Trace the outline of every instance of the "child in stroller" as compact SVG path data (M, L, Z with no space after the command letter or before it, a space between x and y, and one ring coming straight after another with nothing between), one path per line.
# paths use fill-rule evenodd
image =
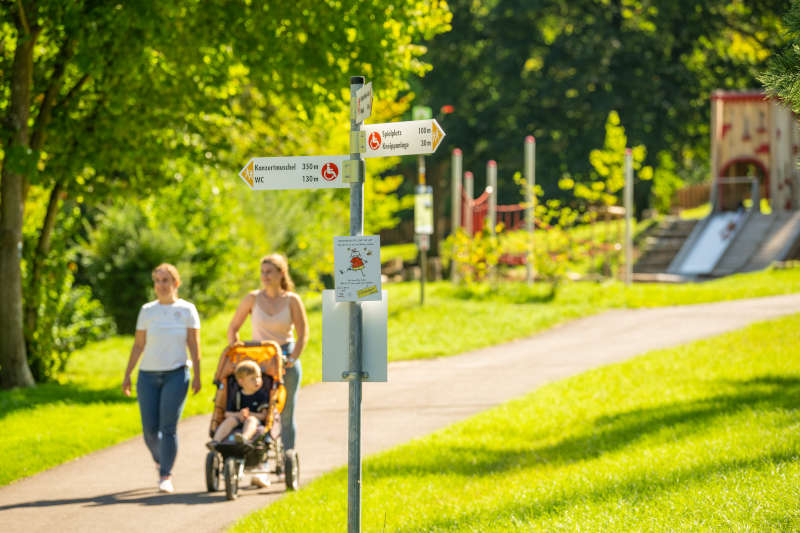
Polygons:
M254 483L263 487L269 484L265 474L273 473L279 476L283 475L288 490L295 490L299 484L299 466L296 453L284 453L280 437L280 414L286 402L286 391L283 385L284 368L280 346L270 341L244 343L239 342L227 348L222 355L215 374L215 382L218 386L209 434L213 439L206 445L210 448L206 460L206 477L207 487L210 492L218 490L220 477L224 477L226 496L229 500L237 498L239 482L246 471L261 476L262 483Z
M261 370L257 363L251 360L244 360L237 364L234 371L235 380L238 387L231 387L227 396L227 406L222 423L217 427L212 440L207 443L207 447L212 450L216 450L216 446L238 428L242 431L234 433L234 440L239 443L250 443L258 431L263 432L269 405L269 387L263 387L264 382Z

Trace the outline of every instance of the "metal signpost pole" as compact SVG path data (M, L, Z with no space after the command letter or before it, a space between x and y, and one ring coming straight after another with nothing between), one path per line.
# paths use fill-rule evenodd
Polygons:
M451 275L451 282L458 282L458 272L455 259L455 252L457 245L455 235L461 224L461 211L462 199L461 186L462 164L462 151L457 148L452 151L451 168L451 235L453 235L453 252L450 265Z
M630 285L632 281L632 264L633 260L632 241L632 226L633 204L633 179L632 152L630 148L627 148L625 154L625 174L624 197L625 219L625 284Z
M534 258L535 204L535 139L532 135L525 138L524 153L525 177L526 188L525 190L526 200L526 227L528 234L529 249L526 264L526 278L528 286L533 283L534 271Z
M497 192L497 165L494 160L490 160L487 164L487 192L489 193L488 202L488 211L487 216L489 227L489 233L491 236L495 236L497 223L496 218Z
M349 302L349 368L348 442L348 533L359 533L361 529L361 431L362 379L362 310L359 302ZM361 76L350 77L351 115L350 160L358 160L358 182L350 184L350 236L363 236L364 201L364 166L358 143L359 133L363 120L357 122L355 112L352 108L355 104L357 91L364 85L365 79Z

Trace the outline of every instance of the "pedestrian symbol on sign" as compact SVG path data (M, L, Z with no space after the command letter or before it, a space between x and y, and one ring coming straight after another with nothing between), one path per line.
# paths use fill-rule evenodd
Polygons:
M322 168L321 174L323 178L327 181L331 181L335 180L338 176L338 167L334 163L330 162L325 164Z
M371 149L376 150L380 147L381 143L381 139L380 135L377 131L373 131L369 136L368 142Z

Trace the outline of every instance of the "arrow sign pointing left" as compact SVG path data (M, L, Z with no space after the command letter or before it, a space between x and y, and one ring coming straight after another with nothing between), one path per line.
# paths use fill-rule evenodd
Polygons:
M346 154L335 156L292 156L251 158L239 174L252 190L314 189L319 188L347 188L350 184L342 182L344 162L350 158Z

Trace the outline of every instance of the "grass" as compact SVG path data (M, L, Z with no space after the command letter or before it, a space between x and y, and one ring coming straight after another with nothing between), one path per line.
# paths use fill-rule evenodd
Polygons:
M681 210L679 215L681 219L703 219L711 213L711 207L710 203L706 203L693 208L683 209ZM762 198L760 202L760 212L764 214L771 214L772 210L768 199ZM750 209L753 203L751 199L747 198L743 200L743 204L746 209Z
M698 303L796 292L800 291L800 268L739 275L700 284L673 285L657 284L638 284L628 288L619 283L566 283L553 293L546 285L503 284L495 288L485 286L458 288L444 282L426 284L425 307L419 306L419 283L388 284L389 298L388 348L391 361L451 355L527 336L566 321L616 307L646 307ZM141 432L136 400L122 396L120 388L123 373L132 342L131 336L119 336L89 346L73 355L60 384L42 384L33 389L0 390L0 416L5 436L0 441L0 486L134 436ZM201 331L203 391L187 400L184 416L211 412L213 391L210 384L219 355L225 344L225 331L233 312L232 308L214 317L204 317ZM309 384L321 380L321 308L319 294L305 296L312 336L303 358L303 384ZM242 332L243 339L250 335L249 320Z
M797 531L800 527L800 415L796 400L800 392L800 314L672 349L651 352L627 362L598 369L545 386L531 394L436 433L367 459L363 466L363 531L409 532L608 531ZM288 531L321 532L344 530L346 522L346 472L344 468L324 476L266 508L240 520L230 531Z
M395 258L399 258L406 262L416 262L418 254L418 249L416 243L402 243L404 244L387 245L381 246L381 261L385 263Z

